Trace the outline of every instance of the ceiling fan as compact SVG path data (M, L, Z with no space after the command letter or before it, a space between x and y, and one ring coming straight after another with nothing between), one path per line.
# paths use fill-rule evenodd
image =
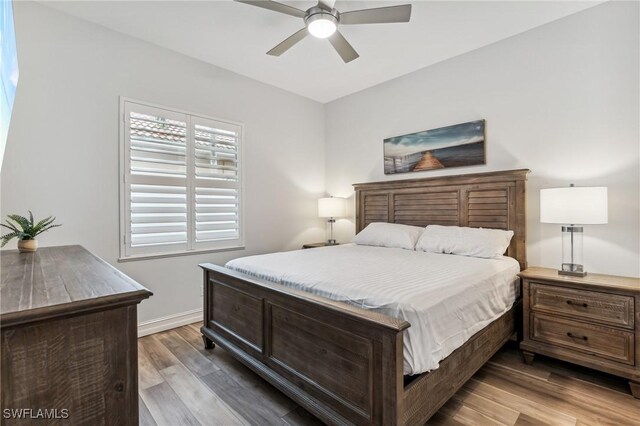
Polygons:
M359 54L354 49L337 29L338 25L350 25L365 24L409 22L411 14L411 4L350 11L341 13L334 8L335 0L320 0L317 5L305 11L300 9L270 0L235 0L235 1L259 7L303 19L306 26L289 37L269 51L267 55L279 56L310 34L318 38L327 38L346 64L347 63L358 58Z

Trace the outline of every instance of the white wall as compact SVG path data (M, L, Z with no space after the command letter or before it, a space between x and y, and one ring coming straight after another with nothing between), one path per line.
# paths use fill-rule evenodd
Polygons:
M528 185L528 259L530 265L558 267L561 259L560 226L539 223L539 188L569 185L603 185L609 187L609 225L585 226L585 266L589 271L640 276L640 220L639 49L638 2L616 2L604 4L327 104L325 108L326 130L326 173L327 191L334 196L346 196L352 193L351 183L523 168L532 169ZM383 175L382 142L384 138L482 118L486 119L487 165L390 176ZM342 241L351 238L354 228L353 221L341 220L337 225Z
M351 195L353 182L465 173L526 167L532 169L528 189L528 244L530 264L557 267L560 259L559 226L538 224L538 189L565 184L610 186L610 224L586 227L585 256L588 270L640 276L640 163L638 85L638 3L608 3L322 106L298 96L77 19L32 2L14 2L21 75L2 171L0 215L32 209L37 215L55 214L64 226L41 236L41 245L82 244L150 288L156 294L140 306L140 319L144 321L201 308L199 262L223 263L233 257L300 247L301 243L324 239L324 224L316 218L316 198L327 192L340 196ZM119 95L245 123L245 152L246 250L117 264L119 234L118 221L118 99ZM480 118L487 119L487 166L390 176L383 176L382 143L383 138ZM337 225L342 241L353 235L353 222L341 219Z
M41 236L41 245L81 244L154 291L154 296L141 304L139 311L142 321L201 308L201 272L197 264L205 261L222 263L234 257L300 247L302 243L324 239L324 225L316 216L316 199L324 194L324 126L322 105L304 98L66 15L35 3L14 2L21 76L2 171L1 215L31 210L39 216L54 214L64 226ZM120 95L132 98L244 123L246 250L122 263L116 263L119 251L118 202L118 109Z

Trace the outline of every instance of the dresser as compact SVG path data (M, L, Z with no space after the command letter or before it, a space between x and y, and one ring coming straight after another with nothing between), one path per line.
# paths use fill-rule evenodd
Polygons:
M541 354L627 378L634 397L640 398L640 279L598 274L589 274L584 277L573 277L560 275L552 268L528 268L519 274L523 285L523 340L520 345L525 361L530 364L534 361L535 354Z
M67 424L114 425L138 425L137 344L137 304L152 295L148 290L80 246L44 247L33 253L19 253L15 251L3 251L1 257L0 308L1 354L1 424L50 424L60 420Z

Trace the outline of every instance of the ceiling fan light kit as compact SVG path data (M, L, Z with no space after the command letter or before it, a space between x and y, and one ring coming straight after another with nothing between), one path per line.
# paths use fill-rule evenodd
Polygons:
M310 13L304 18L305 23L310 34L317 38L327 38L333 34L337 29L338 18L337 17L337 11L334 10L330 12L318 7L310 9ZM335 11L335 15L331 13Z
M234 0L239 2L304 19L305 27L298 31L266 53L272 56L279 56L310 34L316 38L327 39L346 64L359 57L358 53L354 49L337 29L338 25L350 25L365 24L409 22L411 14L411 4L351 11L340 13L334 8L335 0L320 0L317 5L305 11L284 4L269 0Z

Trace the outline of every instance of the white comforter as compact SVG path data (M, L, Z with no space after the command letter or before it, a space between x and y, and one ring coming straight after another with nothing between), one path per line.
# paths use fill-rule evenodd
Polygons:
M375 247L350 244L246 257L233 260L225 264L228 268L267 280L405 320L411 324L404 337L404 374L416 374L436 369L442 360L477 332L510 309L516 298L518 262L511 258L488 259L411 251L403 249Z

